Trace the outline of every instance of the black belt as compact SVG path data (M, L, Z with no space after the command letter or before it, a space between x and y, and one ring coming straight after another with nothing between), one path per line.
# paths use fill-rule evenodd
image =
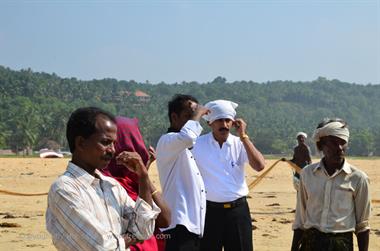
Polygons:
M216 208L222 208L226 209L230 208L234 208L247 202L246 199L246 197L245 196L230 202L217 202L207 201L207 206L213 207Z

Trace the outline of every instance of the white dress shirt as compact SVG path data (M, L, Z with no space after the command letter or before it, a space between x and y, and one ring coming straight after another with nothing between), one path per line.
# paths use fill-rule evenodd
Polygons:
M369 229L370 202L369 189L369 181L366 174L345 161L343 167L330 176L325 169L322 160L321 162L309 165L302 170L300 177L300 189L298 193L296 213L296 218L292 229L303 229L316 228L321 231L327 233L334 233L351 232L355 231L358 233Z
M122 235L128 232L140 240L144 240L150 238L154 232L155 220L161 210L153 203L153 208L146 202L138 197L135 203L128 195L126 191L117 181L112 178L104 176L97 170L95 172L99 178L96 178L71 162L69 162L66 172L53 183L49 191L48 198L48 205L46 213L46 225L48 232L52 235L53 243L58 250L116 250L125 251L125 243Z
M221 149L218 142L214 138L211 132L198 138L192 150L198 166L204 181L207 193L207 200L214 202L230 202L247 195L249 191L245 179L245 165L248 161L247 153L239 137L229 134L228 138L223 144Z
M157 153L157 165L163 196L172 212L171 223L169 227L163 230L173 229L178 224L184 225L191 233L203 236L205 218L206 202L206 198L204 184L201 175L190 150L188 148L192 147L195 141L200 135L202 128L198 121L189 120L182 128L180 132L170 132L162 136L159 140L156 151Z

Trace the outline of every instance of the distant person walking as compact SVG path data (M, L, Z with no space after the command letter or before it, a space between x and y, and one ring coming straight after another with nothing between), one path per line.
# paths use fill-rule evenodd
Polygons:
M297 133L296 137L298 144L294 149L293 157L290 161L292 162L302 169L306 166L312 163L311 156L311 152L309 146L307 146L305 142L307 138L307 134L303 132L298 132L300 133ZM294 172L293 181L294 188L298 191L299 187L299 174L296 172Z
M359 251L368 251L370 226L369 228L370 204L369 180L366 174L354 166L348 163L345 156L349 140L349 130L346 122L340 119L324 119L317 127L314 133L313 138L316 144L318 150L322 152L323 156L320 162L309 165L302 170L300 177L300 185L298 195L295 221L293 225L294 234L291 251L353 251L353 233L355 233L357 238Z
M246 197L249 191L245 179L245 167L248 163L255 171L261 171L265 165L264 157L256 148L250 139L246 132L247 125L243 119L239 118L235 118L236 114L235 108L239 105L233 102L225 100L215 100L204 105L212 112L204 117L211 128L211 132L200 137L196 142L192 151L205 183L207 194L207 205L205 229L204 236L201 241L201 250L204 251L240 251L248 251L253 250L252 231L252 223L249 208ZM234 127L238 136L234 136L230 132Z

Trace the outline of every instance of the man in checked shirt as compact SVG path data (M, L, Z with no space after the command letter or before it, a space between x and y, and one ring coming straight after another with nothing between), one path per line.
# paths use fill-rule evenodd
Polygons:
M123 187L115 179L102 175L99 170L107 166L115 152L114 143L117 136L117 129L114 116L98 108L92 107L78 109L72 113L68 122L66 134L72 156L65 173L58 178L51 186L48 197L48 206L46 214L46 226L53 239L53 243L58 250L129 250L129 245L150 238L154 232L155 220L161 210L152 202L151 187L147 170L139 155L134 152L122 152L117 157L118 162L136 173L139 178L139 196L135 202L130 198Z

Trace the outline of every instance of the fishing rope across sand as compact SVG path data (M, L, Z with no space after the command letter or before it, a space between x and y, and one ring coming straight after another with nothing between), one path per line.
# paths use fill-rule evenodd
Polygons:
M288 160L282 159L280 159L276 161L268 168L255 179L251 182L249 183L248 187L250 191L261 182L268 173L274 169L278 163L282 161L287 163L295 172L300 173L302 169L292 162ZM17 196L41 196L49 194L47 193L23 193L15 192L7 190L1 190L0 188L0 194L3 194ZM376 199L372 199L372 203L380 203L380 200Z
M0 194L12 195L17 196L39 196L46 195L49 193L22 193L5 190L1 190L0 188Z
M266 175L280 162L283 161L287 163L295 172L300 173L302 169L298 166L289 160L280 159L276 161L253 181L249 183L248 187L250 191L261 182ZM380 203L380 200L378 199L372 199L371 202L374 203Z

